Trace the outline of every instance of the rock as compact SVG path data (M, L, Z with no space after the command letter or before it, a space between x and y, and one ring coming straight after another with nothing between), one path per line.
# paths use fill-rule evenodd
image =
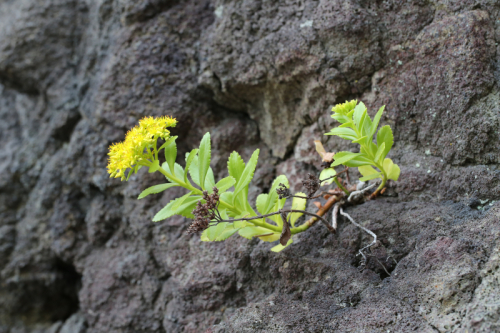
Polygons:
M396 1L312 0L302 1L140 0L136 1L24 0L0 2L0 279L0 333L137 332L491 332L498 328L500 207L498 58L500 31L498 6L495 1ZM268 192L275 175L286 174L294 191L302 191L302 181L308 173L317 173L322 165L313 142L320 139L328 152L356 151L357 147L339 138L322 135L337 125L330 117L331 105L353 99L364 100L372 117L384 103L387 109L380 123L394 128L395 144L389 156L402 168L399 182L389 182L385 195L346 210L356 221L379 236L364 266L357 252L373 238L341 217L335 235L319 224L294 238L294 244L278 254L268 250L274 245L234 236L223 242L205 243L185 232L191 221L178 216L152 224L153 215L183 191L178 188L136 200L143 189L164 181L163 177L142 170L125 182L109 178L106 170L108 145L123 140L126 131L144 116L173 115L180 123L171 133L177 135L179 163L209 130L212 137L212 166L217 178L225 176L228 154L237 150L246 161L255 149L260 149L259 163L249 195L252 202L260 192ZM354 184L360 176L353 167L350 174Z

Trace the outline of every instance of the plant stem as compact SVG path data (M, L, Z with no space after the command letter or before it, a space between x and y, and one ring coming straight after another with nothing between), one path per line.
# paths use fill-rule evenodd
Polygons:
M317 221L318 221L318 218L314 216L307 221L303 224L297 227L293 228L291 228L291 232L292 234L296 234L302 232L306 230L310 227ZM332 206L337 202L338 198L337 196L331 196L327 201L324 206L323 206L317 211L316 215L321 216L325 215Z
M289 209L285 209L287 210L282 210L275 212L270 213L263 215L258 215L253 217L247 218L241 218L226 220L221 220L217 223L224 222L247 221L251 222L255 219L259 219L283 213L301 213L313 216L314 219L318 220L318 219L322 221L329 229L331 232L335 232L335 231L321 215L309 212L303 210ZM274 230L278 232L283 231L277 227L270 225L271 226L276 228ZM297 227L290 230L298 229L301 227Z
M382 167L377 163L375 163L375 165L382 173L382 181L381 183L374 193L372 193L371 198L373 198L378 195L379 192L384 188L387 181L387 175L383 167Z
M350 195L350 192L342 185L338 179L339 178L335 178L334 180L338 187L348 196Z
M190 184L182 181L173 175L169 173L161 167L157 170L169 179L183 187L191 191L196 195L203 195L203 191L196 188ZM242 220L246 220L255 225L261 227L277 232L281 232L281 228L277 226L270 224L266 222L255 220L256 216L248 219L240 219ZM228 203L224 201L220 200L221 204L231 210L239 214L243 213L239 209Z

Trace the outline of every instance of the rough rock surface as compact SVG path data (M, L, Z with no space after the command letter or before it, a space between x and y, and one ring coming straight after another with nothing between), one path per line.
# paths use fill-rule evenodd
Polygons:
M191 332L500 332L500 184L500 6L496 0L369 1L363 0L55 0L1 0L0 9L0 333ZM378 234L379 239L364 268L355 253L371 238L341 218L337 235L328 234L320 225L300 235L294 245L278 254L269 251L271 244L234 237L222 243L205 243L185 233L189 220L175 217L153 225L151 216L179 193L174 190L138 201L136 197L145 188L161 181L160 176L141 173L125 183L108 177L105 167L108 144L123 139L125 131L145 115L172 115L179 120L180 155L194 147L206 131L213 133L213 166L222 176L229 153L236 149L247 159L256 147L262 150L252 194L268 189L275 174L287 173L296 191L304 174L319 171L312 140L320 138L331 152L356 148L339 139L322 135L334 125L328 114L331 105L354 97L363 100L372 112L385 103L387 112L382 122L394 128L396 143L391 156L402 168L401 178L381 198L347 210L355 219Z

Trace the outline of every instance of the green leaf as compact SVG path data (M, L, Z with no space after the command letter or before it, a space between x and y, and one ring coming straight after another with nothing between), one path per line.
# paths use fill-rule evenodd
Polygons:
M177 211L177 210L184 202L187 199L192 195L192 192L188 192L188 193L181 197L177 199L173 205L172 204L171 210L173 211Z
M169 137L158 149L158 152L162 149L166 147L167 145L171 144L171 140L175 140L179 137L177 136L173 136Z
M184 174L185 172L183 168L180 164L176 163L174 165L174 173L177 179L179 179L181 181L183 180Z
M234 196L236 197L250 182L252 180L257 163L258 160L259 150L258 148L257 150L255 150L242 173L240 178L235 186Z
M234 151L230 156L228 160L228 171L229 175L233 177L236 181L237 182L239 181L243 172L245 168L245 164L243 160L240 155L236 152Z
M360 150L360 154L367 157L368 158L372 161L373 161L376 153L378 149L378 147L377 145L373 143L369 143L368 145L361 145Z
M159 160L154 160L150 166L149 169L149 173L152 173L157 171L160 167ZM132 173L132 170L131 171Z
M361 143L361 142L366 140L367 138L367 136L363 136L357 139L352 141L354 143Z
M320 180L335 176L336 175L336 171L332 168L325 168L320 174L319 178ZM331 178L331 179L321 182L321 186L325 185L329 185L333 183L334 182L334 178Z
M307 202L307 199L300 198L294 197L292 203L292 210L305 210ZM293 228L295 226L295 222L304 214L302 213L291 213L290 216L290 223ZM300 193L296 193L296 195L303 196L307 196L303 193L299 192Z
M365 182L367 181L381 177L382 173L380 172L377 173L368 175L369 176L365 176L359 179L359 181Z
M185 211L188 207L193 207L191 210L194 209L194 204L201 199L201 196L195 195L184 199L183 203L175 210L171 209L178 199L182 198L177 198L171 201L153 217L153 222L157 222L163 220L172 216L176 214L180 214L180 213ZM187 215L181 214L185 217Z
M398 165L396 164L395 163L391 169L391 171L388 175L388 179L393 179L391 180L397 181L399 177L400 173L400 169Z
M375 133L377 129L382 115L385 108L385 106L382 106L378 111L373 120L373 122L371 126L370 135L371 136L373 136Z
M200 197L196 200L191 200L191 198L189 198L185 201L183 205L176 210L175 215L180 215L190 219L194 219L195 218L193 214L192 213L195 208L196 208L197 202L202 198Z
M177 163L175 163L174 166L174 171L172 176L173 176L182 182L182 180L184 176L184 169ZM171 173L171 170L168 169L170 168L167 162L166 162L162 164L162 167L166 172ZM166 178L170 181L174 183L178 183L172 178L174 177L167 177L166 175Z
M358 171L364 176L368 176L374 174L379 173L379 172L375 170L372 166L366 165L364 166L362 166L358 167Z
M276 190L279 186L280 184L284 184L287 187L289 187L289 182L286 176L284 175L280 175L274 180L269 193L269 196L266 207L266 214L270 212L274 208L276 208L276 210L283 208L287 198L279 199ZM281 218L276 218L279 222L277 223L281 223ZM270 218L273 219L273 217Z
M331 117L341 123L346 123L351 121L351 119L345 115L339 114L340 113L336 113L331 116Z
M225 192L220 195L220 197L221 205L225 205L221 202L225 202L229 204L233 202L233 192ZM228 208L227 206L226 208Z
M218 189L219 191L219 195L224 192L226 191L233 186L236 182L235 178L230 176L229 176L222 179L215 185Z
M372 124L372 122L368 113L365 113L365 115L361 121L362 132L363 136L370 137L371 137L374 135L370 133Z
M234 228L240 229L248 226L252 226L253 225L245 221L235 221L234 223L233 221Z
M175 137L171 137L161 146L164 148L165 156L166 161L169 167L170 172L174 174L174 166L177 155L177 148L175 140L176 140L177 136L173 136Z
M241 221L237 221L233 223L227 223L224 229L215 239L215 241L221 241L225 240L241 229L247 226L248 224L247 222ZM223 212L221 212L221 216L225 219L227 218L227 215L223 214ZM208 242L209 240L208 235L208 231L207 233L207 237L206 238ZM214 235L217 231L218 230L214 230ZM212 227L210 228L215 228L216 226ZM202 239L203 241L203 236Z
M271 251L275 252L279 252L286 248L287 247L294 242L293 241L293 240L294 239L290 238L285 246L284 246L280 244L277 245L271 248Z
M211 149L210 134L208 131L203 137L201 141L199 151L198 166L200 186L205 190L205 179L210 166L211 158Z
M334 161L331 165L331 167L333 167L339 165L344 164L349 161L355 158L360 154L356 153L342 151L337 153L334 156Z
M378 163L381 159L383 152L384 154L385 148L385 142L382 142L382 144L380 144L377 151L375 155L374 161Z
M248 186L244 186L246 187L237 195L233 195L233 205L247 216L253 216L257 215L253 209L248 201Z
M372 165L373 163L374 162L370 159L364 154L358 154L355 158L350 160L350 161L343 163L345 166L352 167L358 167L368 165Z
M393 145L394 140L392 131L389 125L385 125L378 131L377 136L377 143L379 146L383 143L385 143L385 147L384 151L382 155L382 159L385 158L391 149Z
M193 149L190 153L186 155L186 166L184 176L184 182L187 183L188 183L188 171L194 158L195 158L198 152L198 149Z
M355 124L351 121L348 122L343 124L337 127L340 128L344 128L349 127L351 128L355 126Z
M359 131L360 128L362 116L366 113L367 109L363 102L359 102L359 103L354 109L353 119Z
M213 188L215 185L215 180L212 168L209 168L205 179L205 184L204 188L210 193L213 193Z
M273 242L279 239L280 239L281 234L276 232L272 232L272 233L264 235L258 236L260 235L255 236L262 240L266 242Z
M176 186L178 186L178 184L174 183L164 183L166 184L161 184L150 187L145 190L139 195L138 199L141 199L151 194L154 194L159 193L166 190L167 189Z
M265 228L254 226L249 226L239 230L239 235L245 238L250 239L258 235L262 235L267 234L274 233L272 230Z
M215 241L221 241L225 240L231 236L239 230L241 228L239 228L228 226L216 239Z
M383 163L383 167L385 172L386 172L388 179L391 179L397 181L399 177L400 173L400 169L398 165L393 163L392 159L386 158Z
M267 214L267 210L266 212L267 207L267 203L269 198L269 194L265 194L263 193L259 195L258 194L256 201L256 207L259 213L263 215Z
M228 225L230 225L230 223L228 222L221 222L214 226L209 227L207 230L207 236L209 241L214 241L218 238L217 237L221 235Z
M336 135L344 139L349 140L355 140L358 138L356 132L353 130L349 128L346 128L339 127L332 129L329 133L325 133L325 135Z
M198 160L198 156L194 156L194 158L193 158L189 169L189 173L192 179L195 183L196 184L201 187L200 184L199 171Z

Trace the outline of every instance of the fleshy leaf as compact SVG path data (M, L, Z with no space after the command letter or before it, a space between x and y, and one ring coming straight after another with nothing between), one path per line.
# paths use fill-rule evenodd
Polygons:
M362 128L362 132L363 136L370 137L370 138L374 135L370 133L372 125L372 122L368 113L365 113L365 116L363 117L361 126Z
M366 176L363 177L359 179L359 181L364 182L381 177L382 173L380 172Z
M388 175L388 179L393 179L391 180L397 181L399 177L400 173L400 169L398 165L396 164L394 164L392 168L390 173Z
M306 208L307 203L307 199L300 198L294 197L292 203L292 209L295 210L305 210ZM289 218L291 226L293 227L295 226L295 222L304 214L302 213L290 213L290 218ZM299 192L295 194L298 196L307 196L303 193Z
M386 173L388 177L388 179L391 179L397 181L398 177L399 179L400 170L399 166L393 163L391 159L387 158L386 157L383 164L384 170Z
M373 122L371 126L370 137L372 137L375 133L377 129L382 115L385 108L385 106L382 106L378 111L373 120Z
M173 173L174 171L174 166L177 155L177 148L175 140L176 140L177 136L176 136L169 138L167 142L166 141L164 145L161 146L164 148L165 158L167 163L169 167L170 172Z
M210 166L211 156L211 149L210 134L208 131L203 137L200 143L198 158L198 170L200 186L205 190L205 179Z
M332 184L334 182L334 178L331 178L329 177L332 177L336 175L336 171L332 168L325 168L320 174L319 179L321 180L329 178L329 179L321 182L321 186Z
M209 168L207 174L206 172L205 184L204 188L210 193L213 193L213 188L215 185L215 180L212 168Z
M236 181L237 182L239 181L243 172L245 168L245 163L241 157L237 152L233 151L230 156L228 160L228 171L229 175L233 177Z
M355 158L350 160L350 161L343 163L345 166L352 167L356 167L373 164L373 161L371 160L363 154L358 154Z
M176 163L174 165L174 173L177 179L178 178L181 182L183 179L184 174L184 170L183 168L180 164Z
M159 160L154 160L150 167L149 166L149 171L147 172L151 173L156 172L160 167L160 165Z
M198 156L194 156L194 158L193 158L189 169L189 173L192 179L195 183L196 184L201 187L200 185L199 172L198 160Z
M272 231L267 234L265 234L261 236L255 236L262 240L266 242L273 242L281 238L281 233L273 233Z
M354 109L353 120L356 125L360 130L361 121L363 116L367 111L367 109L363 102L360 102Z
M339 165L344 164L349 161L355 158L360 155L357 153L355 153L342 151L337 153L336 153L334 157L334 161L331 165L331 167L333 167Z
M378 131L377 136L377 143L379 146L383 143L385 143L385 147L384 151L382 155L382 159L384 159L392 148L394 140L392 131L389 125L385 125Z
M265 228L254 226L249 226L239 230L239 234L243 237L248 239L252 239L254 237L258 235L262 235L267 234L274 233L272 230ZM279 239L279 235L278 233L278 238L276 239Z
M226 222L221 222L217 224L217 225L209 227L207 230L207 236L209 241L215 241L223 232L226 228L226 227L230 225L230 223Z
M192 195L192 192L188 192L188 193L181 197L176 200L172 207L171 206L172 211L176 211L184 202L187 199Z
M235 186L234 196L238 196L239 193L249 184L253 177L255 169L257 164L259 152L259 148L255 150L242 173L240 178Z
M266 214L267 214L266 207L267 209L267 203L269 198L269 194L265 194L263 193L259 195L258 194L256 201L256 207L259 213L263 215Z
M180 214L177 212L183 212L186 208L191 206L201 199L201 196L195 195L197 196L191 196L185 199L182 204L177 210L173 210L172 208L176 201L182 198L178 198L171 201L153 217L153 222L157 222L163 220L176 214Z
M358 138L355 131L349 128L346 128L339 127L332 129L329 133L325 133L325 135L335 135L347 140L355 140Z
M372 166L366 165L364 166L362 166L358 167L358 171L364 176L369 176L369 175L378 173Z
M190 168L191 164L193 160L196 156L198 152L198 149L193 149L186 157L186 166L184 176L184 182L188 183L188 176L187 178L188 172L188 171Z
M145 190L139 195L138 199L141 199L151 194L154 194L159 193L166 190L167 189L175 186L179 186L175 183L164 183L166 184L161 184L150 187Z
M293 243L293 238L290 238L285 246L279 244L271 248L271 251L275 252L279 252L283 250L287 247Z
M352 141L354 143L360 143L364 141L366 141L367 137L368 136L363 136L357 139Z
M380 161L385 150L385 142L382 142L379 146L377 151L376 152L374 160L375 161L378 163Z
M289 181L285 175L280 175L274 180L271 188L269 194L269 196L266 208L267 213L273 211L277 211L285 206L286 198L279 199L276 190L279 186L279 184L283 184L287 187L289 187ZM282 221L280 215L275 215L268 218L275 222L278 226L282 226Z
M226 191L233 186L236 182L235 178L229 176L222 179L215 185L218 189L220 194Z

